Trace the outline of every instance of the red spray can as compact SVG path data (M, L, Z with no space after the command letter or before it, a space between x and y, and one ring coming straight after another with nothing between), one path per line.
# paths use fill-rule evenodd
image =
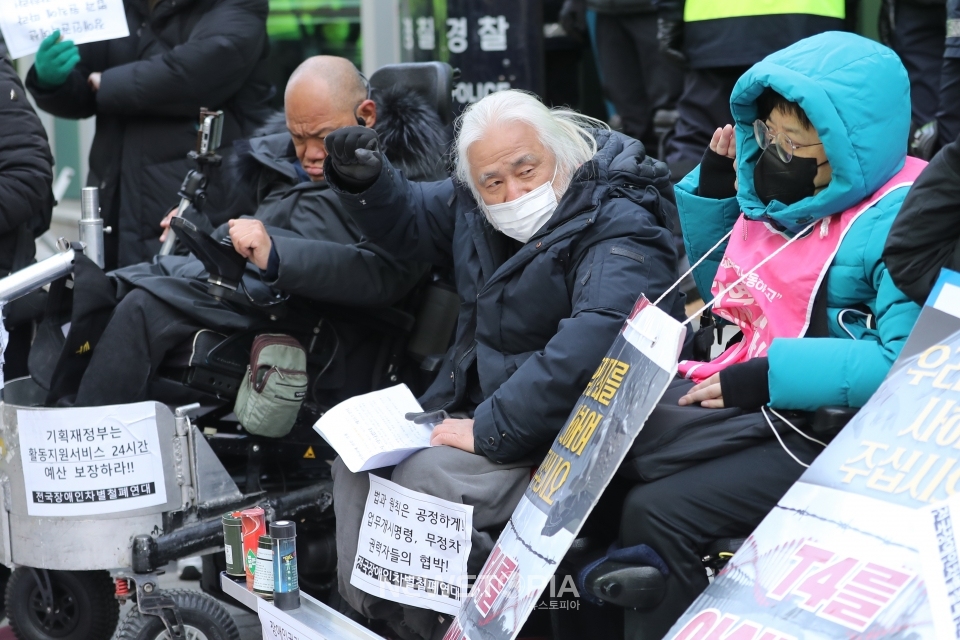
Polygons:
M240 512L242 529L244 564L248 589L253 589L254 579L256 568L256 558L258 550L260 536L266 534L265 518L263 508L255 507Z

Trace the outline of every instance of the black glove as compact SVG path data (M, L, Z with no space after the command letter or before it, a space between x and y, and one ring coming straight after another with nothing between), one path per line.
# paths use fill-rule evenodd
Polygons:
M366 190L375 183L380 174L382 166L382 155L380 151L378 134L373 129L361 126L349 126L334 131L326 136L325 143L331 168L345 189L356 194Z
M720 372L721 391L725 407L737 407L747 410L756 410L770 402L769 379L769 362L767 357L757 357L744 362L727 367Z
M586 16L586 0L565 0L560 11L559 17L559 21L565 32L569 36L577 40L583 40L587 31Z
M686 65L687 59L683 51L683 46L684 24L682 18L678 19L671 16L661 14L658 16L657 25L657 37L661 54L666 59L681 65Z
M698 195L703 198L724 199L735 197L737 193L735 186L737 176L733 160L725 156L721 156L707 147L700 166L700 171Z

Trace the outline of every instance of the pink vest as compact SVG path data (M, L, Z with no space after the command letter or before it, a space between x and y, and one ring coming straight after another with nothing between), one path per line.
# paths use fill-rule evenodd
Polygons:
M710 362L685 361L679 362L679 373L699 383L728 366L766 355L773 339L803 337L809 325L815 296L829 269L847 231L861 214L895 189L911 185L927 163L908 156L904 168L868 199L841 213L822 219L805 237L799 238L725 294L717 298L712 311L718 316L738 326L743 333L743 339ZM790 237L777 231L767 223L749 220L741 214L735 226L711 289L714 297L787 242Z

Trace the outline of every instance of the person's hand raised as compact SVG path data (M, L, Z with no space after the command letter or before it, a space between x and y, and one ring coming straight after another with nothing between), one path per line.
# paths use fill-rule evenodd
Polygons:
M80 60L79 50L72 40L60 40L60 30L56 30L42 41L36 54L34 64L37 80L42 88L53 89L63 85L69 75Z
M733 126L729 124L721 128L717 128L713 135L709 146L711 150L720 155L736 160L736 146L735 135Z
M351 126L336 130L326 136L325 145L332 167L344 186L353 192L358 193L365 190L375 182L381 171L382 159L377 132L371 128L360 126Z

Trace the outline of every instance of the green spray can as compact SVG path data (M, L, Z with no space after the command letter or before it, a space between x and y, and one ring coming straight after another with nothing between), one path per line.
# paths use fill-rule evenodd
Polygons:
M243 559L242 536L242 528L241 519L236 515L232 513L227 513L222 516L222 521L224 532L224 544L226 563L226 575L236 578L244 578L246 574Z

